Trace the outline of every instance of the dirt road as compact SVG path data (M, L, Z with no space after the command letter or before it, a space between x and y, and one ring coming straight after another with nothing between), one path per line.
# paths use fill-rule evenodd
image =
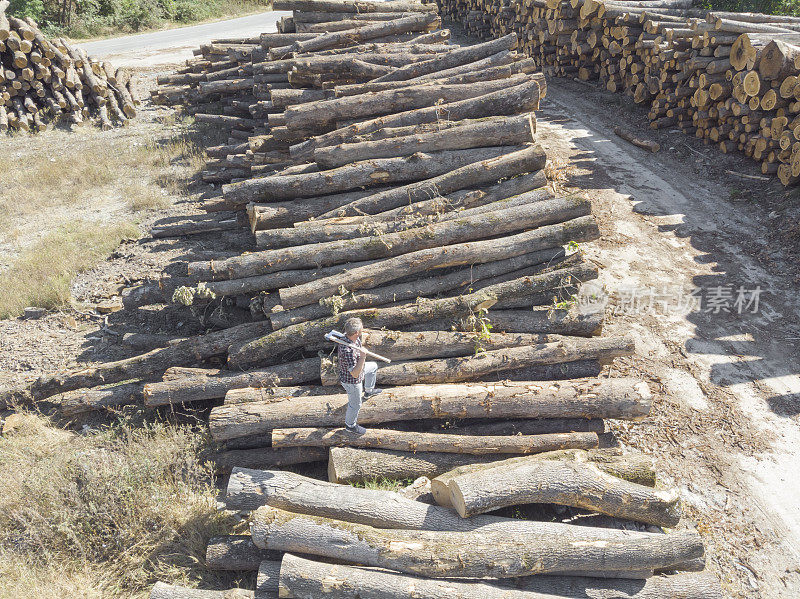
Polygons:
M291 12L281 11L270 11L249 16L185 27L85 43L81 45L88 53L100 59L109 60L117 66L135 66L140 67L174 63L191 58L193 49L214 39L255 36L263 32L276 31L276 23L282 16L291 16Z
M607 333L634 332L638 338L637 357L622 367L647 375L663 392L659 408L643 426L620 431L622 439L659 458L681 488L699 526L715 539L710 554L728 581L729 590L743 597L800 597L800 478L797 465L800 461L800 381L796 255L791 244L776 232L789 226L792 209L780 217L775 210L787 193L774 182L738 177L725 172L757 173L753 163L739 157L725 156L680 132L646 130L644 114L624 98L591 90L578 82L552 80L537 132L552 161L572 164L565 169L566 184L589 190L604 233L602 241L587 248L587 255L603 265L600 282L611 295ZM660 141L662 150L653 156L613 135L615 124ZM687 310L698 303L688 292L701 298L700 310Z

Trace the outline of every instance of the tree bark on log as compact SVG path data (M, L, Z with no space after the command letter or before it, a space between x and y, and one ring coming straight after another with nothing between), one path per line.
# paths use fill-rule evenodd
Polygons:
M527 454L564 449L589 449L598 447L598 438L596 433L561 433L536 435L484 436L451 435L444 433L424 433L378 429L369 429L364 434L356 436L342 428L338 429L316 428L286 428L272 430L272 442L274 447L338 447L345 446L386 449L398 451L424 451L478 455L493 455L498 453L517 454Z
M527 80L527 75L521 74L513 77L509 80L492 80L467 84L444 85L438 84L417 85L376 92L368 92L355 96L347 96L287 107L285 112L287 127L295 129L311 129L330 125L337 121L353 119L363 120L369 118L429 107L442 102L449 103L473 98L521 84Z
M318 149L314 151L314 161L323 169L331 169L353 162L376 158L411 155L417 152L427 152L437 150L447 150L466 149L491 145L521 145L535 141L536 122L533 112L516 116L490 120L447 129L441 131L368 142L342 144Z
M249 387L275 387L305 384L319 379L319 358L310 358L253 371L240 373L225 373L221 376L209 377L196 377L145 384L143 393L145 405L152 407L163 405L223 398L229 390ZM283 400L292 395L284 395Z
M646 383L630 378L537 383L467 384L418 385L386 390L362 406L359 416L361 424L374 424L412 419L483 418L604 418L637 419L648 415L651 404L651 394ZM346 393L326 396L299 397L280 403L253 403L221 406L212 409L209 420L210 433L218 441L268 432L276 428L299 426L312 427L342 425L347 402Z
M284 448L258 447L260 448L220 450L211 457L219 472L229 472L236 467L260 469L276 468L321 461L325 461L328 457L327 448L317 447L298 447Z
M349 268L355 268L373 263L373 261L367 261L319 268L292 270L285 270L265 275L217 281L206 282L205 287L219 297L244 295L261 291L271 291L283 287L289 287L344 272Z
M255 599L277 599L279 591L279 578L282 565L281 561L272 561L264 560L259 567L256 582Z
M533 457L537 459L583 463L592 462L601 470L616 477L648 487L655 487L655 475L653 459L642 454L634 455L626 455L607 449L597 449L586 451L578 449L546 452L533 456L516 457L490 462L464 464L431 479L431 491L437 504L444 507L452 507L450 481L459 476L492 469L496 467L520 465L527 463L524 458Z
M488 148L478 148L417 154L405 157L369 160L351 164L327 171L298 174L277 174L266 177L251 179L223 186L223 197L232 206L240 206L252 201L262 200L277 201L349 191L362 187L383 184L412 182L424 180L486 160L494 159L519 149L515 146L500 146Z
M111 408L115 408L140 402L142 398L142 385L138 383L130 383L104 389L91 388L71 391L52 397L50 401L59 404L60 413L66 417L73 417L86 412Z
M411 284L403 282L347 294L336 300L336 305L340 311L347 311L411 300L421 297L430 297L459 288L468 286L487 277L512 272L558 259L564 251L559 249L548 249L483 264L478 264L444 275L427 277ZM332 313L332 307L318 303L273 313L269 317L274 331L298 323L326 317Z
M294 200L286 202L262 203L250 203L247 208L252 231L262 230L290 225L294 223L317 217L349 203L377 192L375 188L361 190ZM384 190L389 188L380 188Z
M456 121L473 118L481 118L489 116L513 115L538 110L542 89L537 79L533 78L522 84L474 98L372 119L320 135L290 147L290 154L295 160L312 156L315 149L322 147L344 143L355 137L374 132L387 127L397 127L451 120Z
M331 393L329 387L321 386L270 387L251 387L236 388L227 391L225 395L225 404L232 404L246 403L254 401L281 401L290 397L308 396L315 395L322 395Z
M628 340L598 338L579 341L565 340L550 344L526 346L518 346L475 353L474 346L472 351L473 355L393 364L378 369L378 382L382 385L401 385L435 383L454 383L478 379L492 374L536 365L564 363L587 359L600 359L609 360L621 355L630 355L633 351L633 340Z
M371 2L358 0L273 0L273 10L280 11L294 11L298 13L313 12L354 13L389 12L435 12L437 9L435 5L399 0L392 0L384 2Z
M800 47L796 44L790 44L778 39L773 39L763 49L758 65L758 72L762 78L769 81L774 80L782 81L786 76L798 74L795 65L795 59L800 56Z
M506 50L513 50L517 44L517 33L511 33L502 37L478 44L462 47L427 61L417 62L398 69L394 72L379 77L374 80L376 82L408 80L443 71L469 63L473 63Z
M434 11L426 13L347 30L318 35L317 37L304 41L296 41L291 46L291 52L297 54L318 51L348 45L352 45L370 40L393 35L423 31L431 31L438 28L442 21Z
M406 206L411 203L428 200L433 196L445 195L459 190L478 187L524 173L532 173L544 168L546 161L546 154L539 144L535 144L524 149L476 164L469 165L429 179L400 186L359 199L322 215L324 217L339 217L381 213Z
M279 585L281 596L294 599L314 599L323 596L333 599L407 599L409 589L413 589L415 599L553 599L557 597L564 599L583 599L587 597L623 597L629 599L722 599L723 595L716 577L710 574L684 574L654 577L644 582L621 579L606 579L578 577L537 576L520 578L508 583L442 581L385 571L373 570L343 565L333 565L286 554L283 558Z
M681 509L677 491L654 490L648 487L628 482L606 473L591 463L552 462L539 460L524 460L466 473L454 477L446 484L450 490L450 502L463 518L508 506L529 503L551 503L581 508L617 517L672 528L679 522Z
M490 310L487 316L495 331L522 333L554 333L557 329L560 334L571 336L587 336L599 335L603 324L603 313L584 314L563 310L554 310L549 309L519 310Z
M271 328L268 322L253 322L191 338L168 347L157 349L141 355L115 362L105 363L75 371L40 377L32 386L32 391L36 397L41 398L60 392L86 387L91 387L131 379L146 378L161 375L169 366L190 365L206 358L225 353L233 342L248 338L252 339L267 333Z
M513 456L477 456L428 452L405 452L345 447L331 447L328 465L328 474L330 482L345 484L361 483L376 480L404 480L424 476L433 479L460 466L469 464L495 462ZM521 424L514 428L497 428L501 434L510 429L510 434L536 434L548 432L593 431L600 433L604 428L602 420L576 419L559 419L518 420L521 423L533 423L529 426ZM470 430L472 426L467 426L463 429ZM502 426L506 423L498 423L498 427Z
M543 225L533 230L509 235L503 238L479 241L468 241L451 245L418 250L377 261L373 264L349 269L341 273L280 290L279 295L284 309L291 309L336 296L342 288L351 291L374 288L402 277L439 268L486 263L515 257L535 251L548 250L562 246L572 241L587 241L597 238L597 225L592 216L583 216L564 222ZM542 290L552 287L551 283L555 275L551 273L541 280L535 279L536 283L542 284ZM511 285L502 288L495 284L490 291L510 289ZM581 205L575 207L575 211L586 210Z
M444 247L488 237L570 221L591 214L590 201L570 196L520 205L483 214L439 222L425 226L374 237L364 237L255 252L218 261L188 263L188 276L202 280L223 278L231 279L262 275L275 271L329 266L337 264L386 258L435 248L442 252ZM296 297L290 290L280 296L285 309L293 308L312 303L324 296L315 297L305 300Z
M474 532L390 530L314 516L296 514L264 505L255 512L251 526L254 544L261 547L296 553L303 553L434 578L508 578L537 574L578 571L605 571L623 575L628 572L667 568L703 556L703 546L694 533L682 533L625 539L610 539L600 543L572 542L550 537L517 541L496 533Z
M207 590L195 589L167 584L162 582L157 582L151 591L150 595L150 599L254 599L254 592L249 590L241 589L219 590Z
M255 546L250 535L225 535L211 538L208 543L205 562L207 567L212 570L243 571L254 571L258 569L262 561L277 561L281 559L281 553L262 549Z

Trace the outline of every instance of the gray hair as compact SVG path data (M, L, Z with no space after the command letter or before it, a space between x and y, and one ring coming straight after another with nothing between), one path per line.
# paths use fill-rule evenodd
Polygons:
M354 317L347 320L344 325L344 331L347 336L352 335L359 332L363 329L363 323L361 319L356 317Z

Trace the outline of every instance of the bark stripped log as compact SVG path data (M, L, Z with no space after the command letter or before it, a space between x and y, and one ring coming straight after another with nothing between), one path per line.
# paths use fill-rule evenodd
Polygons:
M582 381L563 381L547 383L460 384L422 385L383 390L379 396L362 406L359 416L361 424L383 423L410 419L487 418L607 418L638 419L650 413L651 397L647 384L632 378L618 378ZM209 424L212 436L219 441L268 432L276 428L299 426L310 427L341 425L347 402L346 393L327 396L297 397L285 402L273 403L253 403L222 406L212 409Z
M365 525L288 512L264 505L255 512L251 526L254 543L260 547L313 555L434 578L507 578L536 574L577 571L606 571L623 575L628 572L667 568L703 556L703 545L693 533L679 533L624 539L605 539L602 543L565 540L551 537L528 539L524 542L510 540L505 535L487 532L420 531L380 529Z

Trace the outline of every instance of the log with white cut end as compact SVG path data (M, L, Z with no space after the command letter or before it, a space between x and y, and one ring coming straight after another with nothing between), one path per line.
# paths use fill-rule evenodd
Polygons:
M535 140L535 117L532 113L517 116L493 118L459 127L455 127L432 132L357 143L347 143L320 148L314 151L314 160L321 168L330 169L357 161L375 158L409 155L419 152L442 150L464 149L489 145L521 145Z
M478 436L452 435L444 433L426 433L369 428L364 434L356 436L342 428L338 429L318 428L286 428L272 430L272 442L274 447L323 447L346 446L388 449L400 451L424 451L486 455L501 453L512 454L526 454L572 448L583 449L595 448L598 444L597 433L561 433L534 435L494 436Z
M281 564L279 587L281 597L296 599L314 599L323 596L333 599L408 599L409 589L413 589L415 599L581 599L587 597L623 597L630 599L722 599L723 595L716 577L710 574L682 574L649 578L646 582L621 579L604 579L583 577L543 576L524 577L508 582L479 582L443 581L393 572L324 563L286 553Z
M482 118L488 116L511 115L537 110L542 96L542 87L536 77L518 85L477 97L430 107L412 110L377 118L354 124L315 137L290 147L290 153L293 158L298 159L312 156L316 148L344 143L358 136L371 133L387 127L398 127L438 122L442 120L460 121L465 119Z
M263 561L280 560L280 553L262 549L254 545L249 535L228 535L224 536L212 537L208 543L206 553L205 564L209 569L216 570L247 571L257 570Z
M625 480L650 487L655 486L655 473L652 459L642 454L626 454L610 449L599 449L586 451L577 449L571 449L543 453L532 456L538 459L547 460L579 462L592 462L603 471ZM451 490L448 485L451 480L461 475L480 471L484 469L491 469L499 466L524 463L526 456L505 459L492 462L466 463L435 477L431 484L431 490L437 504L446 507L452 507L451 500Z
M286 269L299 269L384 258L461 243L492 236L561 223L591 214L591 205L587 200L570 196L511 207L469 217L454 219L384 235L341 240L255 252L218 261L192 263L188 265L189 276L203 280L217 278L234 279L265 274ZM287 299L291 294L281 294L283 308L291 308L311 303L317 298L302 302Z
M468 384L420 385L384 390L362 406L359 416L359 422L365 425L414 419L483 418L599 418L640 419L649 413L652 396L646 383L633 378L615 378L549 382L472 383ZM211 410L209 424L212 436L219 441L268 432L276 428L340 426L343 421L347 400L346 394L298 397L285 402L271 403L257 402L216 407Z
M238 373L223 373L217 376L203 377L188 377L148 384L144 386L144 397L145 405L154 406L211 399L224 397L229 390L248 387L277 387L309 383L319 379L319 358L309 358L253 371ZM291 397L295 392L288 389L283 397Z
M696 534L687 533L589 541L547 537L520 541L498 533L480 531L452 532L384 529L321 517L297 514L264 505L254 513L251 525L253 540L257 546L289 552L316 555L345 562L377 567L434 578L510 578L535 574L603 571L623 576L628 572L668 568L703 556L703 547Z
M161 582L157 582L151 591L150 595L150 599L254 599L254 592L250 590L240 589L218 590L209 590L195 589L168 584Z
M276 174L272 176L250 179L223 186L224 199L232 206L242 206L248 202L264 200L277 201L348 191L363 187L424 180L470 165L511 153L519 148L515 146L496 146L492 147L415 154L411 156L368 160L350 164L329 171L294 174Z
M603 471L595 465L587 462L555 462L539 460L512 460L484 469L478 469L458 475L449 480L450 503L463 518L508 506L529 503L551 503L581 508L613 516L660 526L674 527L680 519L680 501L676 490L656 490L620 479Z

